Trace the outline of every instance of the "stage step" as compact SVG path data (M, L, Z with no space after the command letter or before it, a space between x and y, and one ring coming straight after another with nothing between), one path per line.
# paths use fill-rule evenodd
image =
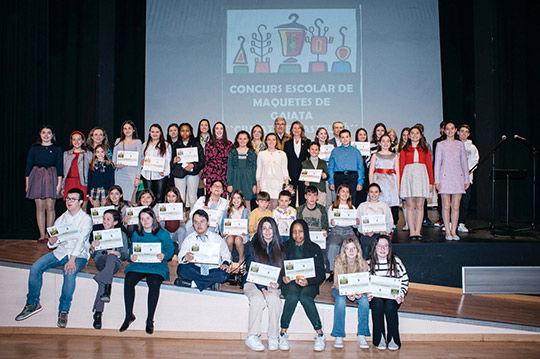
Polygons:
M475 267L463 266L462 271L463 294L540 294L540 267L536 266L483 266Z

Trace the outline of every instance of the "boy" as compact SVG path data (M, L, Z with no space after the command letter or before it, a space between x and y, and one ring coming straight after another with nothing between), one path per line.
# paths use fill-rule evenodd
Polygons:
M292 196L290 192L284 190L279 193L278 202L278 206L273 212L272 216L276 222L278 226L281 238L283 242L287 241L289 238L289 228L291 224L296 218L296 209L290 206Z
M328 171L326 161L322 160L318 158L320 151L320 144L316 142L311 142L308 148L309 158L302 162L302 169L322 169L321 181L317 183L315 182L310 182L306 181L305 184L307 186L314 185L318 190L318 203L324 206L326 205L326 185L328 177Z
M262 191L257 194L256 204L257 202L258 207L252 211L249 215L248 220L248 228L250 239L254 236L257 230L259 222L262 218L267 217L272 217L272 211L268 208L270 204L270 195L266 192Z
M458 130L458 134L459 138L464 144L467 156L469 172L478 162L479 160L479 153L477 148L472 141L468 139L470 135L470 126L466 124L462 124ZM467 233L469 231L465 225L468 213L468 207L471 197L471 186L466 189L466 193L462 195L460 205L459 225L458 226L457 231ZM470 173L469 175L471 184L472 186L473 180L473 173Z

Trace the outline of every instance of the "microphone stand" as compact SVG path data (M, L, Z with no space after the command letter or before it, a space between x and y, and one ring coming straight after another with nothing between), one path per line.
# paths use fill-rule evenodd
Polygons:
M520 228L515 231L525 231L530 229L535 230L536 228L536 164L539 154L535 147L531 144L527 140L516 135L514 138L519 141L523 143L527 147L528 147L532 154L533 163L532 166L532 221L530 227Z

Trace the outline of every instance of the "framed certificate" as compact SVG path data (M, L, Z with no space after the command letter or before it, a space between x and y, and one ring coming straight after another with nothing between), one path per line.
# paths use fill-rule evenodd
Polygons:
M128 225L137 225L139 222L139 217L138 217L141 210L145 208L149 208L146 206L140 206L138 207L128 207L126 210L126 216L131 216L131 218L129 222L128 221Z
M156 206L158 206L159 217L160 221L183 220L184 218L183 203L161 203Z
M91 209L91 214L93 225L100 224L104 223L103 222L103 218L104 212L110 209L114 209L116 208L112 205L110 206L96 207Z
M364 233L369 232L383 232L387 230L386 225L386 220L385 215L372 214L366 215L361 217L362 225L362 230Z
M165 159L166 158L162 157L147 156L144 160L143 170L147 171L160 172L164 171Z
M73 224L66 224L62 225L48 227L47 230L48 234L52 237L55 236L58 238L56 243L59 243L79 238L79 234L77 226Z
M366 293L371 291L370 286L370 276L369 272L364 272L360 273L338 274L339 295L349 295L357 293Z
M160 263L161 261L156 256L161 253L161 242L154 243L150 243L136 242L133 245L133 254L137 255L135 262L146 263Z
M366 156L369 157L371 152L370 143L368 142L352 142L352 146L356 147L360 152L362 156Z
M197 263L202 263L218 265L220 264L220 243L204 242L193 243L189 251L195 256L192 262Z
M326 238L323 231L310 231L310 237L311 241L317 244L318 244L321 249L326 249Z
M225 219L223 223L224 223L223 230L223 234L228 235L247 235L248 233L248 219Z
M185 148L178 148L176 152L177 156L180 157L180 163L189 163L198 162L199 160L197 147L189 147Z
M320 183L323 170L321 169L302 169L299 179L301 181L306 181L311 182Z
M319 159L326 161L328 161L330 157L331 153L334 148L334 146L332 145L322 145L321 147L320 145L320 150Z
M117 154L117 164L122 164L128 166L138 166L139 164L139 153L136 151L118 151Z
M246 280L248 282L249 282L265 286L270 286L270 283L278 283L278 279L281 271L281 268L255 262L251 262Z
M289 260L285 260L284 263L285 269L285 273L288 277L292 279L301 278L314 278L316 275L315 271L314 258L307 258L305 259Z
M333 215L336 227L337 226L356 226L356 219L357 211L354 209L348 209L334 208L333 211Z
M385 277L372 275L371 278L370 285L373 296L382 298L391 299L395 299L400 293L401 284L401 280L397 278L391 277Z
M108 230L94 231L93 236L94 241L99 241L99 246L95 247L96 250L103 250L123 247L122 233L120 228L114 228Z

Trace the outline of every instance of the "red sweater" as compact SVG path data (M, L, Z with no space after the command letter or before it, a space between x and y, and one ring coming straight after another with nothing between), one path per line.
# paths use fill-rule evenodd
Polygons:
M427 169L429 180L430 185L433 185L433 169L431 159L431 154L428 148L426 153L420 149L418 151L419 163L425 164ZM414 153L417 148L412 148L404 149L400 152L400 184L401 182L401 175L402 177L404 167L408 164L414 163Z

